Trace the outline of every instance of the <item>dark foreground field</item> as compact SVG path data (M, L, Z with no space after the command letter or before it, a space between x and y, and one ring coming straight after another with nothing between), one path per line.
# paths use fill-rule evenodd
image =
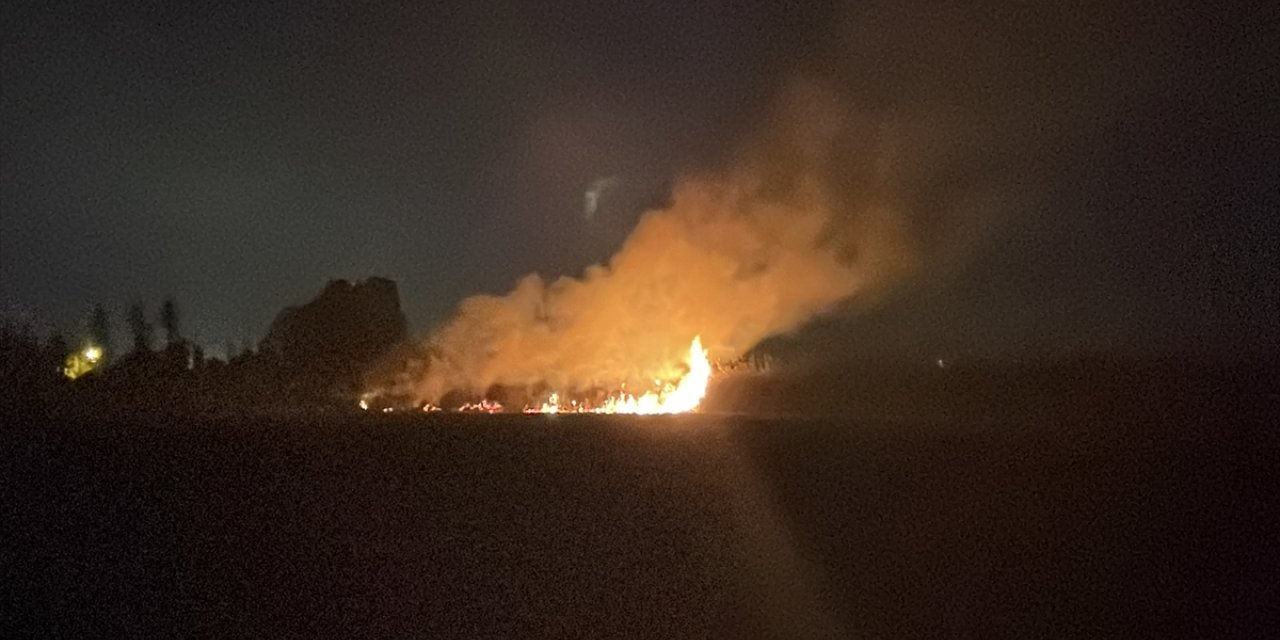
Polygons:
M285 419L69 418L4 427L3 626L42 637L847 637L1264 637L1278 604L1274 485L1269 476L1280 454L1266 416L1242 410L1170 421L1088 416L1022 423L893 423L831 418L761 420L741 417L624 418L352 415Z

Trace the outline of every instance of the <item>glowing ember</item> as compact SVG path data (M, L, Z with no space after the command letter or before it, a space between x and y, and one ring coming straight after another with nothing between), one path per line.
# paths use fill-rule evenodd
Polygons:
M605 414L639 414L644 415L686 413L697 409L705 395L712 372L712 367L698 335L691 342L686 363L688 370L677 382L663 384L661 380L654 380L660 389L637 396L623 391L612 394L598 403L571 399L566 403L559 393L551 392L546 401L536 406L526 406L522 412L528 414L592 413ZM504 411L503 404L487 399L466 403L453 410L459 412L500 413ZM366 411L373 408L370 401L378 398L375 392L363 394L358 403L359 408ZM423 412L442 411L441 407L427 402L420 407ZM391 413L393 407L381 407L380 412Z
M483 399L476 403L467 403L459 407L456 411L463 412L502 413L503 407L500 403L486 399Z
M553 414L566 413L641 414L645 415L682 413L694 411L704 398L712 369L699 336L694 338L690 346L687 364L690 370L675 384L669 384L657 392L648 392L638 397L624 392L611 395L600 405L593 407L573 401L568 405L561 405L559 394L552 393L546 402L537 407L525 407L524 413Z

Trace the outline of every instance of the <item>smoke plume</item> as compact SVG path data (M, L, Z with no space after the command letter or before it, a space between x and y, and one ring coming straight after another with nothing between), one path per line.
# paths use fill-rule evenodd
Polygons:
M646 212L618 252L606 264L590 266L580 277L547 281L535 274L525 277L505 296L479 295L463 300L455 317L427 339L426 355L401 377L396 394L433 402L451 391L480 393L494 385L574 391L590 389L648 389L654 381L679 378L691 338L700 335L713 360L738 358L767 337L792 330L853 296L869 295L911 269L914 253L889 198L875 139L853 125L832 95L811 83L796 83L768 116L761 134L723 170L678 181L666 208ZM833 188L832 155L837 149L860 143L865 147L856 189ZM838 172L847 182L851 166Z
M687 176L674 188L668 207L647 212L609 263L590 267L579 277L548 281L528 275L506 296L477 296L463 301L456 317L431 336L394 389L401 395L432 402L451 390L481 393L493 385L564 391L644 385L680 376L682 357L694 335L700 335L712 358L733 359L767 338L794 330L819 315L875 301L907 276L923 287L945 286L950 273L961 273L976 251L998 240L1002 229L1052 225L1044 199L1073 194L1097 153L1096 144L1123 114L1140 107L1176 68L1169 48L1170 18L1100 5L1081 12L1073 5L1051 10L997 0L971 7L864 3L839 11L823 44L796 56L798 80L787 87L721 169Z

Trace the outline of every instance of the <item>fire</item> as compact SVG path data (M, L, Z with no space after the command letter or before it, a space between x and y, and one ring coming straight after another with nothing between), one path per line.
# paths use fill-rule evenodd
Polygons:
M524 412L546 414L572 413L635 414L647 415L684 413L694 411L700 404L705 395L712 371L712 367L698 335L691 343L686 363L690 370L677 383L665 385L660 391L647 393L637 396L623 392L613 394L598 406L592 406L574 401L562 406L559 394L552 393L547 401L536 407L526 407Z
M467 403L458 408L459 412L499 413L503 412L503 407L500 403L486 399L483 399L476 403Z
M606 414L631 414L646 415L687 413L697 409L705 395L713 370L700 336L695 336L691 342L685 364L689 370L674 383L655 380L655 385L661 387L656 391L650 391L638 396L624 391L613 393L598 403L571 399L566 402L560 393L551 392L544 403L523 408L523 414L589 413ZM468 402L456 408L455 412L500 413L505 411L504 405L486 398L475 402ZM359 397L358 408L367 411L374 408L373 404L378 398L378 392L370 392ZM427 402L419 408L425 412L442 411L441 407ZM379 410L384 413L392 412L394 407L386 406Z

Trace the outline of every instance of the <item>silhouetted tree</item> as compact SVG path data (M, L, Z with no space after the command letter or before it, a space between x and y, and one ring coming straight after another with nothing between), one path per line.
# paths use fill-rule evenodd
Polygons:
M13 325L6 320L0 327L0 384L3 384L4 393L0 394L0 408L12 402L19 403L18 397L27 397L39 386L37 369L31 365L38 360L38 345L28 328Z
M60 333L54 333L45 345L43 363L46 369L61 375L62 368L71 351L66 341Z
M62 380L63 362L67 355L66 343L56 334L42 342L28 323L16 325L7 320L0 320L0 389L5 390L0 395L0 409L19 407L25 404L38 403L52 398Z
M89 326L89 336L92 342L102 350L104 363L110 358L112 352L111 347L111 323L109 314L101 304L95 305L91 314Z
M376 277L353 284L344 280L330 281L316 298L302 305L289 307L276 316L260 345L259 352L276 372L276 381L291 401L348 400L360 390L362 374L393 345L404 339L407 331L405 319L400 307L397 286L393 281Z
M30 368L29 364L35 351L35 346L19 327L12 324L6 319L0 326L0 376L6 387L18 386L19 382L25 382L25 376L29 374Z
M150 351L153 327L147 320L143 305L139 302L132 305L129 310L127 318L133 343L133 352L139 354L144 354Z
M173 297L169 296L163 301L160 312L160 322L165 334L165 345L163 349L163 360L170 375L178 375L192 367L192 353L191 346L181 335L180 331L178 307Z
M172 346L180 342L179 314L177 306L174 298L170 296L165 299L161 307L160 318L161 325L165 332L166 345Z

